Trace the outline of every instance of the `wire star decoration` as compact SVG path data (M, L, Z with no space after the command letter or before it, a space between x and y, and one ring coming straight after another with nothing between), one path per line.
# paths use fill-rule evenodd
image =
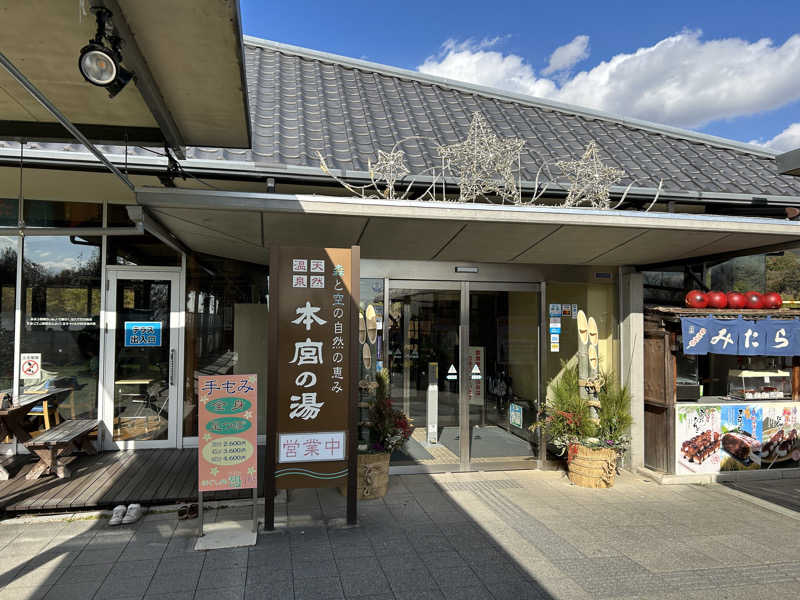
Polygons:
M610 188L625 176L625 172L620 169L605 165L600 159L595 141L590 141L583 155L579 160L561 161L556 163L563 173L571 182L567 197L562 206L571 207L587 203L591 208L606 209L610 208Z
M408 168L405 163L405 153L401 150L394 149L389 152L378 150L378 158L375 164L369 163L370 178L380 180L384 182L386 187L383 193L384 197L391 199L395 199L395 183L410 173Z
M462 142L450 145L438 147L439 154L448 164L451 171L459 177L460 201L473 202L490 194L498 194L503 202L520 203L521 197L515 174L519 169L520 153L526 142L516 138L501 138L497 136L481 113L477 112L473 114L467 138Z

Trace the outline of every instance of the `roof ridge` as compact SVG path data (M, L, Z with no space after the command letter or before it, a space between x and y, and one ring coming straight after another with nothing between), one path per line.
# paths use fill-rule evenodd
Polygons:
M332 63L355 69L361 69L393 77L422 82L463 92L545 109L558 111L586 118L612 122L630 128L646 131L692 142L706 144L773 159L777 156L777 152L756 145L644 120L626 117L576 105L469 83L401 68L283 43L247 35L242 37L245 46L265 48L314 60Z

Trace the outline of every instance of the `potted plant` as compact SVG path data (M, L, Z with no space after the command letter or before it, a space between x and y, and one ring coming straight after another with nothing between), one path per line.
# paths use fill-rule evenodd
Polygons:
M630 413L631 398L629 388L618 383L612 375L606 377L604 386L600 390L599 395L601 406L599 412L600 419L598 436L601 447L614 450L617 455L616 470L619 474L619 467L625 452L630 446L630 437L629 432L633 419Z
M367 449L358 454L358 480L357 487L359 500L383 497L386 493L388 486L390 456L395 450L402 449L413 431L414 427L405 413L393 407L389 394L389 374L387 369L376 372L376 381L377 385L375 399L371 401L369 406L367 426L369 437Z
M578 367L562 364L561 374L551 381L543 413L530 428L542 427L551 444L555 446L561 455L566 454L568 475L572 482L583 487L609 487L613 485L619 455L616 445L624 443L619 431L626 428L617 409L621 402L621 391L613 397L616 402L604 415L601 404L599 420L592 419L590 400L580 396ZM602 401L603 397L617 391L612 387L603 387L600 396ZM609 445L603 438L604 433L614 443Z

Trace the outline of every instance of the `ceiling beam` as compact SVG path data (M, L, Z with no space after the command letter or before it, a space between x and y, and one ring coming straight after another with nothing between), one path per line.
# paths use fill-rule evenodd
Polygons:
M98 0L97 4L106 7L112 14L112 20L114 27L122 42L121 52L123 57L123 62L127 69L133 72L136 86L162 132L164 139L177 158L185 160L185 141L166 103L142 53L139 48L134 35L125 19L124 14L117 0Z
M163 145L164 137L159 129L154 127L133 127L87 124L74 124L88 139L92 140L97 144L122 145L126 143L133 145ZM0 120L0 139L22 139L28 141L54 142L58 143L73 142L72 137L68 135L60 123Z

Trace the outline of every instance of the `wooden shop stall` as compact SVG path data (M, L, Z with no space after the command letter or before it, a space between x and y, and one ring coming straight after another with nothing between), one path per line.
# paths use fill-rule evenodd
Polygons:
M647 307L645 311L644 368L645 390L645 464L648 468L668 474L714 473L730 471L800 468L800 329L800 310L695 309L671 307Z

